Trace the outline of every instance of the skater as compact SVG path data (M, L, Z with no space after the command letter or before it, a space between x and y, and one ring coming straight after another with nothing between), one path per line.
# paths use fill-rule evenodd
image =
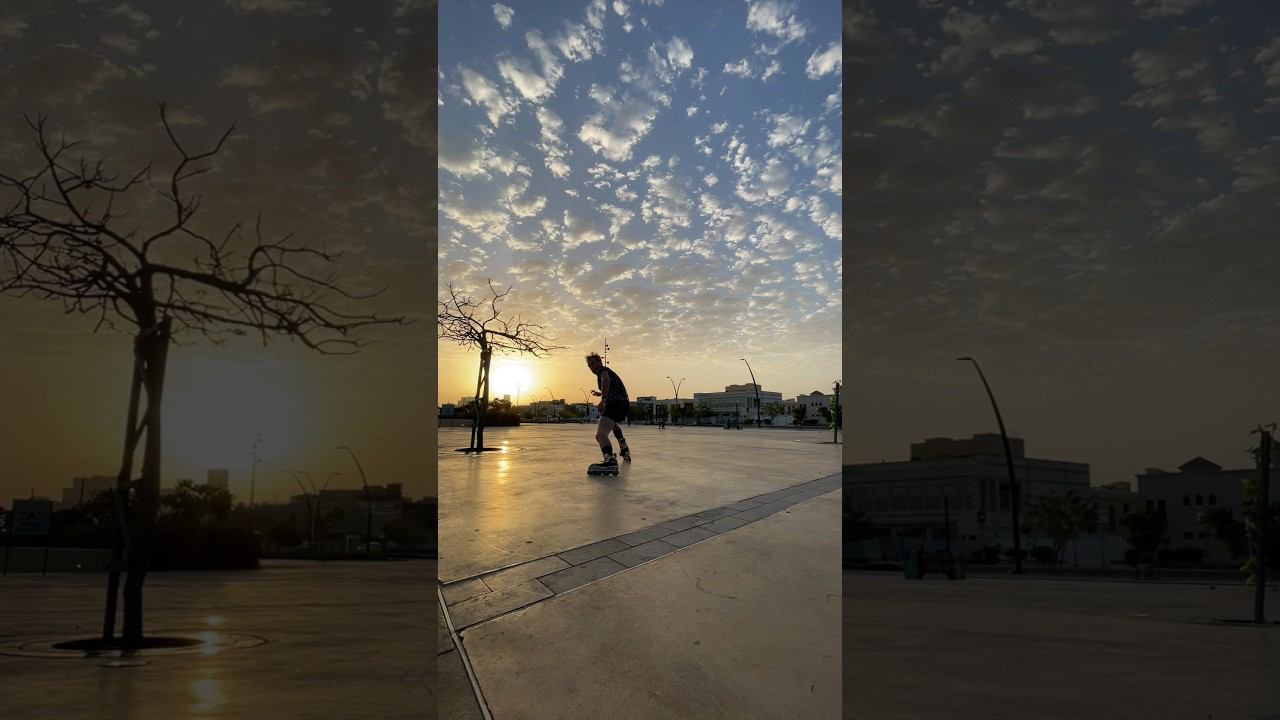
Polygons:
M600 356L594 352L585 357L588 367L597 377L598 391L592 391L592 395L602 397L599 405L600 415L596 436L604 459L602 463L591 467L605 472L610 471L617 472L617 459L613 452L609 436L611 431L618 438L620 455L629 462L631 457L627 443L619 424L629 413L629 398L624 384L619 376L611 369L605 366Z

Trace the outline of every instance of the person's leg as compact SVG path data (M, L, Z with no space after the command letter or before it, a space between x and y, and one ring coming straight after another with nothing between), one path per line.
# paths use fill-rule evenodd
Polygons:
M600 416L597 429L596 438L605 460L608 460L613 454L612 445L609 439L609 434L616 426L613 420L605 415Z
M619 444L619 452L623 457L625 459L630 459L629 447L619 424L614 423L613 433L617 439Z

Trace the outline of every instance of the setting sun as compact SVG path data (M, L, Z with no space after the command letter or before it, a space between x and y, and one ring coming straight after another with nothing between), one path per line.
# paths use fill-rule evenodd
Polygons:
M490 398L500 398L504 395L510 395L513 403L519 402L518 395L526 398L537 392L527 365L523 360L500 358L494 358L491 364L490 373Z

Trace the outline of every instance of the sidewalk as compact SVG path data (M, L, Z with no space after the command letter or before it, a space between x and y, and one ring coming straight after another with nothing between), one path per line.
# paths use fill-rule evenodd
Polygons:
M830 437L820 433L670 427L663 431L651 426L623 427L636 461L624 465L619 476L588 477L586 467L600 458L592 425L556 424L486 429L486 445L503 449L475 456L454 451L467 445L469 433L466 428L445 428L438 430L440 581L451 582L623 534L657 523L840 472L840 445L829 443Z
M573 719L729 718L834 720L840 716L840 545L832 540L840 527L840 493L835 491L626 571L464 630L461 636L488 706L496 720Z
M472 457L453 451L467 442L466 430L440 430L440 579L450 621L458 629L464 655L457 653L446 635L438 644L444 705L460 708L459 718L479 717L479 710L455 694L471 688L462 661L468 659L493 718L835 718L839 716L840 658L840 447L815 434L703 428L624 428L635 459L616 477L589 477L584 470L599 457L590 425L550 425L486 431L486 444L505 450Z

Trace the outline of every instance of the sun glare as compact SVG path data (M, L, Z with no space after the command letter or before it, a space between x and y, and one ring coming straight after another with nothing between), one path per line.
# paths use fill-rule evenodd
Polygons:
M512 402L523 401L536 394L537 389L534 385L531 374L527 366L523 361L499 358L494 358L490 370L490 398L500 398L504 395L510 395Z

